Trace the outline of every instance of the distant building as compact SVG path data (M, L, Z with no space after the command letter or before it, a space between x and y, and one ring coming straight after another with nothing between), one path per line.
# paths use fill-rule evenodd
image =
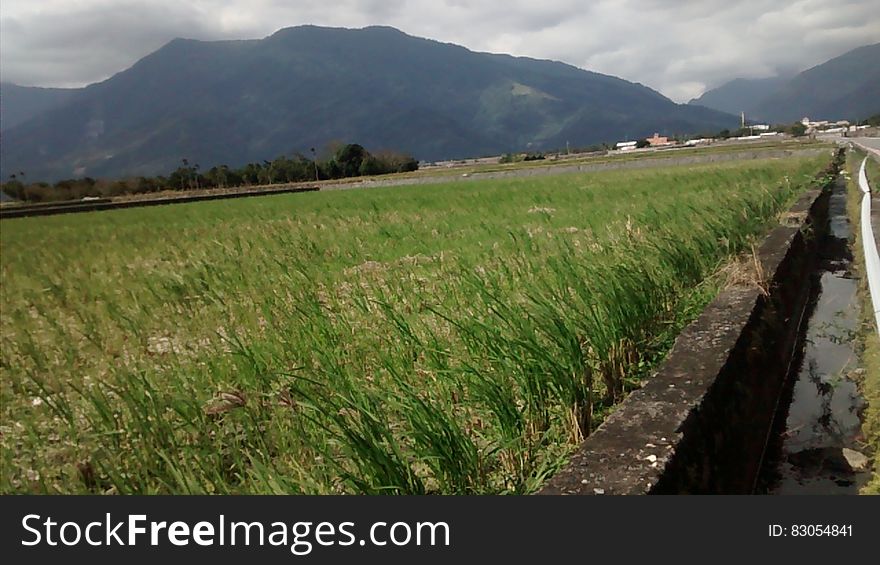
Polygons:
M668 137L664 136L659 136L659 134L655 132L653 137L645 139L650 145L651 147L666 146L674 144L669 141Z
M828 120L823 120L816 122L805 116L801 121L807 129L816 128L828 125Z
M809 129L812 128L814 129L829 126L830 124L828 120L814 121L810 120L808 117L804 117L801 121L802 124ZM842 122L834 122L835 125ZM848 125L848 122L845 123Z
M637 141L625 141L623 142L619 142L615 144L615 149L622 151L627 151L635 149L637 145Z
M770 129L770 125L766 124L754 124L750 126L748 126L755 130L760 131L767 131Z
M826 120L818 121L811 121L808 117L804 117L800 122L805 126L807 134L820 133L839 133L847 130L850 126L850 122L846 120L830 121Z

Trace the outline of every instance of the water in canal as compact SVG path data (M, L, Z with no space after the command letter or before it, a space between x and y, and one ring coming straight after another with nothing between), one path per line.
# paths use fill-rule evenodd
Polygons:
M865 404L855 384L848 376L858 367L855 338L859 314L856 280L852 277L850 240L852 232L846 209L846 182L840 176L832 192L829 208L829 237L824 248L819 270L811 281L813 300L805 313L810 317L802 327L804 338L792 362L787 385L780 402L774 434L769 443L757 492L772 494L855 494L871 477L860 444L860 414Z

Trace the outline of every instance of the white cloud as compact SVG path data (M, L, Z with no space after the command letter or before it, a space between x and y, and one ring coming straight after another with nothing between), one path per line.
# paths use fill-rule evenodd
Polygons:
M424 0L196 0L184 3L170 0L4 0L0 14L0 70L3 80L47 86L80 85L103 79L123 69L176 36L203 39L254 38L266 36L280 28L307 23L351 27L379 24L394 26L410 34L464 45L470 49L552 59L646 84L681 102L731 78L772 76L779 70L800 71L860 45L880 41L880 15L875 0L765 0L682 2L675 0L601 0L587 3L574 0L510 0L506 1Z

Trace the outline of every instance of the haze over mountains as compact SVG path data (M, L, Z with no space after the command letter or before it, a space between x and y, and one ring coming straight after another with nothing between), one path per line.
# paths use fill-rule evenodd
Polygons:
M780 123L789 123L807 116L813 119L841 119L860 120L880 112L880 43L857 48L846 53L791 77L776 77L764 79L736 79L709 91L688 103L736 114L744 111L751 119Z
M708 90L699 97L691 100L687 103L694 105L699 105L736 115L743 111L752 109L778 87L779 87L792 77L767 77L769 78L751 79L738 78L727 82L716 88Z
M0 130L7 130L36 116L51 109L55 108L67 102L82 89L75 89L30 87L21 86L11 83L0 83Z
M389 27L350 29L301 26L281 30L262 40L222 41L174 40L108 80L80 89L46 89L3 84L0 99L0 125L3 129L2 176L25 170L30 180L54 180L76 176L110 177L167 174L185 159L206 168L224 163L233 166L323 148L334 142L357 142L374 151L386 149L408 152L423 161L497 154L512 151L553 149L662 134L710 133L737 126L739 110L752 118L789 123L803 116L861 118L879 112L880 44L863 47L788 79L736 80L682 106L645 86L556 62L474 52L459 46L413 37Z
M2 147L3 172L24 170L31 179L54 179L73 176L111 176L168 173L184 158L207 167L220 163L235 165L323 147L333 141L361 143L371 150L391 149L408 152L422 160L469 157L530 149L548 149L644 136L656 131L669 134L717 130L735 125L735 117L705 108L676 104L648 87L555 62L473 52L459 46L413 37L389 27L371 27L357 30L305 26L283 29L262 40L213 42L177 39L104 82L88 86L59 105L4 131Z

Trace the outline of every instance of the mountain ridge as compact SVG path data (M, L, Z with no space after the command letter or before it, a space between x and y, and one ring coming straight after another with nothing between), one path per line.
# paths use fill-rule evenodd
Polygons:
M62 105L83 90L79 88L58 88L23 86L3 81L0 86L0 131L9 129L27 121L32 118L44 112Z
M735 124L735 117L696 106L678 105L646 86L553 61L471 51L461 46L412 36L384 25L357 29L299 26L281 29L263 39L212 41L175 39L106 80L84 88L76 98L4 132L3 166L28 171L29 178L165 174L184 159L207 166L224 163L234 166L325 146L335 141L360 143L372 150L391 149L410 152L423 161L582 145L660 132L670 134L715 131Z
M700 105L721 111L745 111L747 117L778 123L789 123L800 119L805 116L815 119L841 119L860 120L880 112L880 67L876 63L880 58L880 43L858 47L789 77L773 77L766 79L734 79L690 101L690 105Z
M753 108L771 92L792 77L789 76L776 76L756 79L735 78L705 92L701 96L691 99L687 104L704 106L713 109L737 115L741 112L746 112L750 113Z

